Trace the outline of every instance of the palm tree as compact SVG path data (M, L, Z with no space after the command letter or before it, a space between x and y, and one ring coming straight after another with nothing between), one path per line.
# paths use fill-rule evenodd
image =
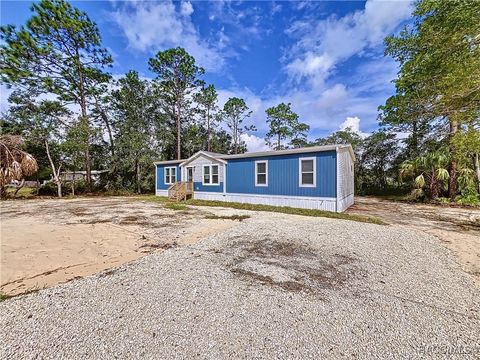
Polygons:
M429 192L432 199L438 198L444 182L449 179L449 173L447 168L449 161L449 157L445 152L439 151L435 151L422 156L420 156L412 160L408 160L402 163L400 169L400 174L401 178L408 177L414 177L414 184L419 189L424 189L428 185Z
M13 135L4 135L0 137L0 196L5 197L4 186L14 180L22 180L26 177L32 175L39 170L37 162L33 156L22 150L24 144L24 140L21 136Z

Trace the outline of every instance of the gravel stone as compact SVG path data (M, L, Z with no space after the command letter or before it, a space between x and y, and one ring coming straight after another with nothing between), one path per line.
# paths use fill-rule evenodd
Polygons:
M475 359L480 356L480 292L469 275L463 272L450 252L433 236L396 226L383 226L339 220L267 213L249 213L252 217L223 232L191 245L154 253L110 271L74 281L0 303L0 350L3 358L27 359L90 358L234 359L405 358L442 358Z

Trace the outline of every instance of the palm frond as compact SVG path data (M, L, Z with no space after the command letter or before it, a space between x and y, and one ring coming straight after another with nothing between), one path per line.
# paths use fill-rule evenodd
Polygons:
M423 174L420 175L416 177L414 182L418 189L419 188L423 188L425 185L425 179Z
M441 181L444 181L448 179L449 177L449 173L447 169L443 168L438 168L436 171L436 178Z
M21 136L13 135L4 135L0 137L0 186L4 186L14 180L21 180L33 174L38 171L38 164L34 157L21 149L24 145L24 140Z
M463 190L476 187L475 186L475 173L472 169L468 168L463 168L459 170L457 180L459 187Z

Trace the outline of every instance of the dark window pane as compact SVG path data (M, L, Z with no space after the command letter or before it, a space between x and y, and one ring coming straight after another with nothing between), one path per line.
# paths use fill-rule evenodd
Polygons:
M205 176L204 174L204 183L208 183L206 184L210 183L210 177L207 173Z
M219 180L218 176L217 174L213 174L212 177L212 183L218 184Z
M210 174L210 170L209 166L205 166L204 169L204 173L205 175L209 175Z
M257 163L257 173L262 173L262 174L266 173L266 163Z
M305 185L313 185L313 173L303 173L302 176L302 184Z
M212 174L213 174L217 175L218 173L218 165L214 165L216 166L212 166Z
M303 160L302 163L302 172L313 172L313 160Z
M266 184L266 175L264 174L258 174L257 177L257 184Z
M165 171L167 179L168 178L170 174L170 168L166 168Z

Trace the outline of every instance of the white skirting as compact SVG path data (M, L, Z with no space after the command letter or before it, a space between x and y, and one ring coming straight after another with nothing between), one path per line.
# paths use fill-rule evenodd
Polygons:
M314 209L337 212L343 212L349 207L354 204L354 195L352 194L343 199L339 199L337 204L336 198L332 197L300 197L290 196L268 195L240 194L229 194L210 192L197 192L194 192L194 199L233 202L270 205L275 206L285 206L299 208ZM168 190L160 190L156 189L156 196L168 196Z
M339 199L338 202L337 210L338 212L342 212L346 210L349 207L354 204L354 194L351 194L346 197L342 199Z
M260 204L278 206L284 206L296 208L316 209L336 212L336 198L332 197L325 198L307 197L284 196L274 195L264 195L220 193L206 192L194 192L194 199L210 200L256 204Z

